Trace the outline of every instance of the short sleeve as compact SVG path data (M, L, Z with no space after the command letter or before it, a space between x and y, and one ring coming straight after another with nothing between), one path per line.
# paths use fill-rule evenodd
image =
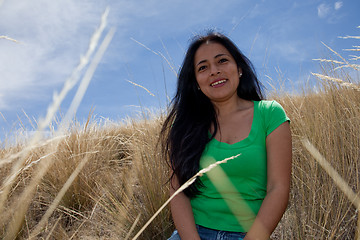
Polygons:
M267 136L279 126L286 121L290 121L290 120L287 116L283 108L278 102L274 101L269 101L266 105L265 123L266 135Z

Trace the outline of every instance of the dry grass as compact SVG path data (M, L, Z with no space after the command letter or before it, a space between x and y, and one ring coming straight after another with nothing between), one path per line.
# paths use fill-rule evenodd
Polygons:
M156 211L167 198L168 192L165 184L167 180L167 168L155 152L157 132L160 121L141 121L128 124L118 124L107 127L94 124L85 128L73 127L71 132L56 143L57 147L56 153L52 151L54 142L33 149L26 158L27 165L18 177L7 200L5 210L1 215L2 219L11 219L11 215L16 213L14 206L18 204L19 196L37 173L39 163L49 159L40 157L45 156L52 159L53 164L49 168L36 190L35 196L31 199L31 204L22 224L22 228L19 234L20 238L27 238L34 229L78 165L86 158L86 163L68 189L54 212L38 237L46 237L51 233L53 239L69 239L75 232L77 237L114 238L123 239L137 216L141 213L139 223L134 232ZM164 236L170 233L169 211L164 211L147 234L152 236L161 235L164 230ZM5 177L10 167L8 162L2 169L1 177ZM12 152L12 149L5 149L0 153L3 159ZM9 227L9 221L2 222L3 236Z
M360 171L359 167L360 151L360 142L359 138L360 130L360 95L357 90L344 88L340 86L326 86L319 93L296 97L285 97L278 99L284 107L292 121L291 125L293 136L293 169L292 188L290 205L280 226L282 239L354 239L356 227L357 211L341 190L337 186L329 174L317 163L301 142L304 137L308 138L331 165L345 181L355 193L359 192L359 185Z
M78 239L82 238L107 239L124 239L138 217L138 221L129 237L134 236L168 198L168 188L167 184L168 170L167 166L159 156L156 146L158 133L162 120L154 117L150 119L130 120L126 123L101 126L94 122L84 126L73 126L66 136L32 149L28 154L23 168L11 190L5 209L1 214L1 219L10 219L21 193L28 185L37 172L39 164L52 158L52 164L37 187L18 234L19 239L26 239L37 225L77 166L86 158L87 162L69 188L37 237L53 239ZM307 137L316 147L349 185L356 194L359 190L359 177L360 142L359 138L360 114L360 94L355 90L336 85L324 85L320 92L301 96L283 96L277 99L284 107L292 121L291 125L294 138L293 150L294 157L291 199L287 212L273 236L277 239L353 239L356 231L357 213L355 208L330 177L317 163L301 143L302 137ZM138 239L167 239L173 228L168 208L164 209L141 235ZM22 146L14 148L2 149L1 159L20 150ZM1 178L4 179L13 163L5 163L1 169ZM9 221L5 221L1 227L3 235L9 227ZM53 144L57 146L54 152Z
M306 88L303 94L296 96L276 96L277 100L283 105L287 113L292 120L291 126L293 135L293 173L291 198L289 207L277 230L280 239L360 239L360 234L355 231L360 231L359 218L359 186L360 172L359 164L360 156L360 107L359 66L344 59L341 55L325 45L340 60L328 59L316 59L322 63L322 74L312 74L320 79L316 92ZM305 137L310 142L304 141ZM359 58L353 58L356 62Z
M2 183L0 195L2 202L0 206L0 237L10 239L123 239L133 237L168 199L168 166L160 156L157 143L159 131L163 119L161 115L153 115L144 113L142 119L128 119L125 123L99 124L94 119L81 126L75 123L62 135L55 133L53 138L28 145L26 143L0 149L0 179ZM359 215L356 197L359 192L360 166L360 119L359 66L356 62L360 57L352 56L353 61L348 61L333 50L325 46L340 59L320 59L323 69L322 74L313 74L321 80L316 92L307 88L298 97L278 93L273 97L281 103L290 118L293 137L293 172L290 204L282 220L273 235L273 239L354 239L360 228L357 224ZM166 239L173 230L169 209L165 208L140 235L139 239ZM302 142L306 137L326 161L331 171L324 169ZM345 195L337 179L347 186Z

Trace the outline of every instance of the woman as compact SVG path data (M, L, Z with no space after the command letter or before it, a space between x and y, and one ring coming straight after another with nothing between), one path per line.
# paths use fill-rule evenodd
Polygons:
M211 32L207 35L197 37L190 45L179 73L176 95L173 100L169 115L165 121L161 132L165 157L169 159L172 170L170 193L172 193L200 170L217 161L239 154L241 155L215 168L201 177L192 185L173 199L170 204L176 230L169 239L268 239L280 220L287 206L290 186L291 168L291 137L289 121L282 107L276 101L264 101L259 84L251 63L238 49L234 43L222 34Z

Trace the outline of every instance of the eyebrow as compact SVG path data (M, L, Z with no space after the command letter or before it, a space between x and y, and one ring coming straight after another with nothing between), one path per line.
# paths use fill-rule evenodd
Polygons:
M222 56L227 55L229 54L227 54L222 53L217 55L213 58L215 59ZM208 60L203 60L198 63L195 65L197 66L207 61Z

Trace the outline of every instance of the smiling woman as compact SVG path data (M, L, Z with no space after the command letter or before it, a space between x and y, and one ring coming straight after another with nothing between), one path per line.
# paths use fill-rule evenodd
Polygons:
M195 55L195 72L196 80L202 92L213 102L228 100L231 98L237 98L237 90L239 83L239 77L241 74L241 69L238 68L234 59L225 47L220 44L209 42L200 46Z
M268 239L280 220L287 206L290 185L291 161L291 139L289 121L283 109L277 102L263 100L260 85L250 62L227 37L218 33L210 32L209 34L195 38L188 50L179 74L177 90L171 110L163 126L161 133L164 158L169 160L172 171L170 193L173 194L179 187L200 170L220 160L240 154L240 156L221 167L220 166L199 178L194 184L173 198L170 204L174 222L177 229L170 239L216 239L220 236L230 239Z

